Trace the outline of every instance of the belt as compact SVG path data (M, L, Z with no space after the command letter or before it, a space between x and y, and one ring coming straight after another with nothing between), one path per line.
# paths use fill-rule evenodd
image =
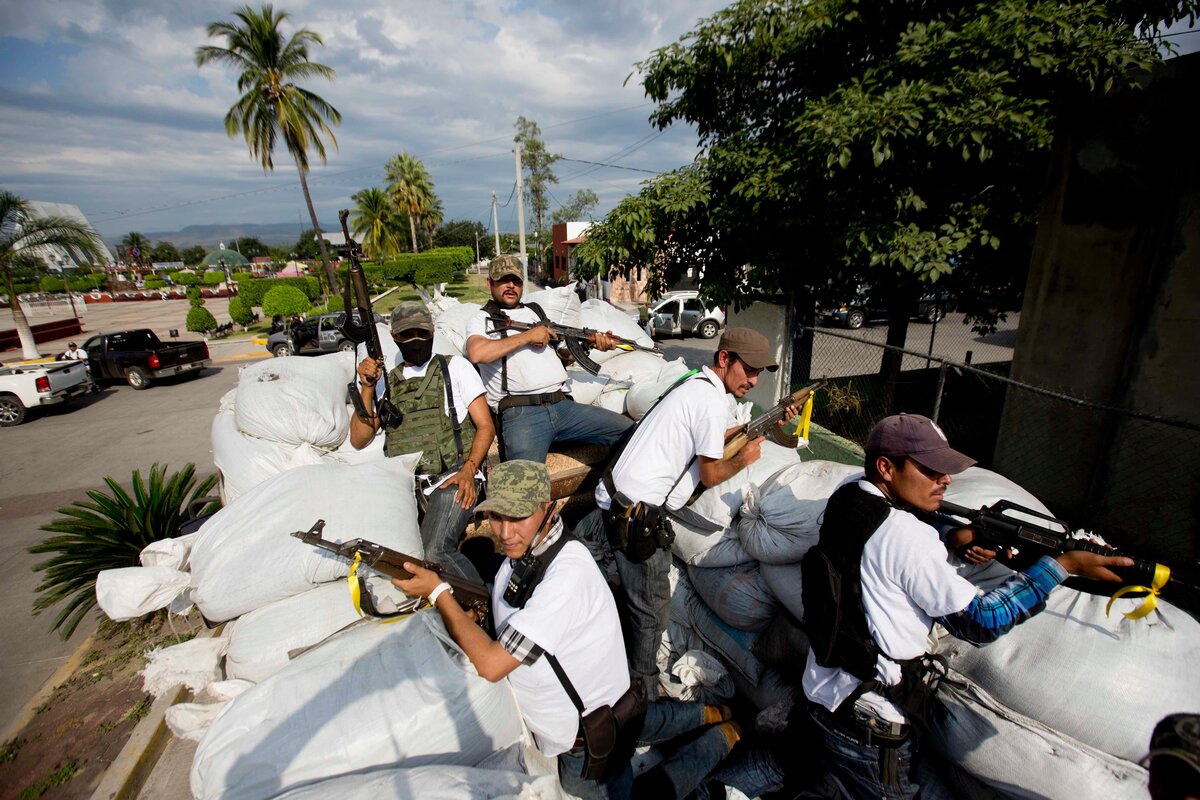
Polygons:
M508 408L516 407L552 404L572 399L563 391L559 390L554 392L540 394L518 395L508 395L501 399L497 406L497 412L502 415Z
M824 726L839 733L860 746L872 746L882 748L897 748L910 739L911 725L884 720L870 712L856 706L849 715L832 713L822 705L810 701L808 705L810 714L814 719Z

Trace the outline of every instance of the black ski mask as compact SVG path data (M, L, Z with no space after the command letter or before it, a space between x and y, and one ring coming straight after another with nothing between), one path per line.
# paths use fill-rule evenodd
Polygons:
M419 366L428 362L432 355L433 339L429 338L414 338L396 342L403 360L408 364L414 366Z

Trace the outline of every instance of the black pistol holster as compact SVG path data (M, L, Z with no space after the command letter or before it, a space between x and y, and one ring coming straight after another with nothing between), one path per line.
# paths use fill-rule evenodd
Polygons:
M674 541L674 532L663 509L643 502L633 503L618 492L613 498L610 509L603 512L603 519L609 542L613 549L623 553L632 563L643 563L661 549L669 549Z

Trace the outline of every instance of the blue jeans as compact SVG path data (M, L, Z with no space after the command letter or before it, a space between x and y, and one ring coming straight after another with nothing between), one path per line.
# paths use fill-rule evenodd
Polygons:
M643 563L633 563L621 552L616 552L615 561L621 584L621 593L626 613L624 636L631 671L646 684L650 701L657 699L657 654L662 635L668 623L670 608L669 572L671 555L668 550L659 550Z
M547 405L517 406L506 409L502 417L502 432L504 443L504 460L524 459L544 463L552 443L568 441L612 446L633 422L628 417L605 409L565 400Z
M921 787L914 780L913 762L917 743L911 738L895 748L896 768L895 782L885 784L881 770L881 756L890 755L889 749L867 744L859 744L826 724L823 713L809 713L823 739L828 754L827 771L852 798L883 798L887 800L912 800L918 796Z
M426 560L436 562L458 577L482 584L480 576L470 561L457 550L457 545L473 513L474 506L465 510L455 499L456 491L452 488L444 491L439 488L433 490L426 498L428 502L420 527L420 532ZM417 481L417 492L423 491L422 481ZM482 482L476 481L477 492L482 491Z
M692 791L730 751L723 731L713 727L675 752L665 761L637 779L639 788L647 777L656 787L671 786L675 798L682 798ZM634 795L635 785L630 765L626 764L615 774L601 781L580 778L584 762L583 748L562 754L558 758L558 770L560 782L566 791L585 800L624 800ZM652 703L648 706L642 730L638 737L638 744L651 745L666 743L703 725L704 705L699 703L670 700ZM659 791L653 791L655 799L668 797Z

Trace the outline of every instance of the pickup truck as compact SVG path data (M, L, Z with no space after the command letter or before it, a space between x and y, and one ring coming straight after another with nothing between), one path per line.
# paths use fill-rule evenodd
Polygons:
M8 427L22 424L29 408L57 404L87 392L91 386L86 363L82 361L22 364L0 367L0 426Z
M338 351L354 351L356 347L354 342L347 339L338 326L343 316L342 311L324 314L295 323L287 323L284 329L271 333L268 338L267 348L275 357L284 357L294 355L316 355ZM386 323L386 319L376 312L374 321ZM358 313L353 312L355 321Z
M212 363L207 345L204 341L163 342L148 328L100 334L86 340L82 348L87 354L93 381L125 381L135 390L145 389L155 380L188 373L197 373Z

